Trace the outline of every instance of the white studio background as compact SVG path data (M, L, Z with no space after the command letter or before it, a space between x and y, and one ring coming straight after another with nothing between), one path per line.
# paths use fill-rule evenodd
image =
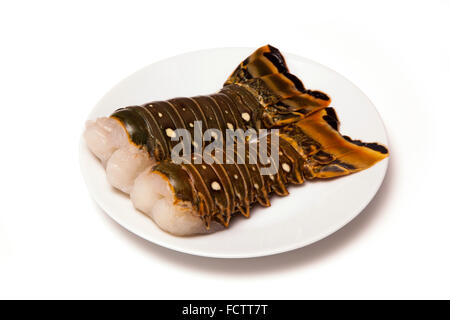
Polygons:
M0 20L1 181L0 224L0 298L235 298L450 298L450 211L448 207L449 166L450 86L450 1L279 1L272 1L65 1L0 1ZM231 260L200 258L171 251L146 242L124 230L99 209L90 197L81 177L78 160L78 144L85 119L93 106L114 84L141 67L167 57L198 49L235 46L258 47L267 43L326 65L348 78L366 93L378 109L387 127L391 152L390 167L384 184L371 204L351 223L330 237L303 249L266 258Z

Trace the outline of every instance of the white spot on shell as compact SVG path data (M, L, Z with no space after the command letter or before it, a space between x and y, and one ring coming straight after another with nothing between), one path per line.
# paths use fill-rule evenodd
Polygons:
M193 122L189 123L189 125L191 128L194 127L193 123L191 123Z
M233 178L237 180L238 179L238 175L236 174L235 173L233 177L235 177Z
M255 189L259 189L259 186L256 182L254 185Z
M161 119L163 116L164 115L160 112L158 112L158 115Z
M207 167L204 165L202 165L202 167L205 171Z
M241 116L247 123L250 119L250 117L249 113L245 112L241 114Z
M167 136L170 137L174 137L176 136L174 131L170 128L167 128L166 131Z
M217 181L213 181L211 184L211 188L214 190L218 191L221 190L221 186L220 185Z
M282 169L287 172L290 172L291 168L289 165L290 164L284 163L282 165Z

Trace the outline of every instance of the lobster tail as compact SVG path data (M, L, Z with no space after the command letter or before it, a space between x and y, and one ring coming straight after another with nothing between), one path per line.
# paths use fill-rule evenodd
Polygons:
M198 121L202 122L202 132L208 129L217 129L224 133L226 129L238 129L283 127L306 117L315 112L328 106L331 101L327 95L319 91L307 90L299 79L289 72L284 58L276 48L268 45L257 50L249 57L243 61L233 73L219 92L209 95L202 96L173 98L166 101L155 101L138 106L130 106L116 110L111 116L119 121L126 130L128 134L130 142L138 147L145 148L157 162L169 158L172 147L177 143L171 140L176 129L185 129L194 134L194 123Z
M260 147L261 139L254 143L245 142L244 153L239 153L236 142L233 148L232 156L218 149L214 154L214 160L220 160L210 164L204 162L197 164L193 162L176 164L169 160L162 161L153 167L152 171L162 176L170 185L175 199L174 204L185 202L189 203L193 209L193 212L201 218L207 228L213 220L227 227L233 215L239 213L249 218L251 207L257 203L265 207L270 206L270 196L273 192L281 196L288 196L287 185L292 184L300 184L304 182L302 170L304 162L298 149L291 145L290 141L272 133L266 137L269 143L275 138L279 138L276 150L270 150L267 155L267 161L263 163L256 153ZM273 171L264 173L269 167L273 167ZM202 157L202 155L196 154L191 158Z

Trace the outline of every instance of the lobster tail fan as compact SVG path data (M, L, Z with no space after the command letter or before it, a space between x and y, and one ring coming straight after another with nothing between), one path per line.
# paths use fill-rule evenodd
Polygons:
M263 118L267 127L282 126L297 121L316 111L326 108L330 104L331 100L325 93L306 89L301 80L294 75L290 73L285 60L279 50L269 45L260 48L242 62L240 64L226 81L224 85L237 85L242 86L249 90L261 104L265 107L266 111Z
M287 129L297 142L306 160L304 164L304 171L305 177L309 179L320 178L331 178L345 175L367 169L388 156L388 152L387 148L377 143L368 143L357 140L353 140L347 136L341 135L338 130L339 124L336 114L333 108L327 108L317 112L306 118L299 121L294 125Z
M251 55L239 64L239 65L229 77L224 85L242 83L252 79L271 74L289 72L284 58L279 50L269 45L267 45L258 49Z

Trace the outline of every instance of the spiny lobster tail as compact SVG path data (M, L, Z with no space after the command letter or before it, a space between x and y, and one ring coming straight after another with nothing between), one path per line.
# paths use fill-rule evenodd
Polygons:
M193 137L195 121L202 121L202 133L209 129L218 129L223 133L228 129L254 129L278 127L286 126L328 106L330 99L325 93L305 89L301 81L296 77L289 73L284 58L276 48L270 46L266 46L259 49L247 59L243 61L220 91L211 95L175 98L164 101L156 101L137 106L130 106L116 110L111 116L119 121L127 131L131 143L146 149L157 162L169 158L172 149L178 142L171 139L175 133L175 129L187 129Z
M267 45L257 50L240 64L227 80L223 86L235 84L242 86L249 90L266 109L264 115L265 127L283 126L305 117L314 112L324 108L330 104L331 100L325 93L306 89L301 80L289 72L286 62L279 50L269 45Z
M151 156L157 161L164 160L170 158L171 151L178 142L172 140L176 129L186 129L194 138L195 122L199 121L202 125L202 133L209 129L216 129L224 133L228 129L241 129L260 128L262 121L261 115L262 107L252 94L243 88L236 86L228 86L217 93L209 95L186 98L182 97L161 101L156 101L138 106L130 106L116 110L111 116L119 121L125 128L132 143L140 147L145 147Z
M288 128L282 128L282 134L289 136L293 144L301 150L302 156L305 160L303 170L303 174L307 179L322 178L331 178L345 175L367 169L388 156L388 152L387 148L377 143L366 143L359 140L353 140L347 136L341 135L338 130L339 124L336 114L333 108L326 108L315 113L297 122Z
M302 172L303 163L300 152L286 140L278 138L279 144L278 155L268 153L268 164L263 164L255 157L258 147L256 143L245 142L245 155L238 153L236 147L232 160L226 152L216 150L213 156L215 161L210 164L204 161L200 164L195 164L194 158L202 155L193 155L191 163L175 164L169 160L162 161L151 169L163 176L170 184L177 201L186 201L191 204L194 211L204 222L207 228L212 221L216 221L227 227L233 214L240 213L246 217L250 216L250 208L257 203L263 206L270 206L269 195L275 193L281 196L288 196L287 185L291 183L300 184L304 182ZM262 174L262 169L270 167L273 163L278 163L278 158L281 167L276 168L272 174ZM268 144L272 140L273 133L268 138Z

